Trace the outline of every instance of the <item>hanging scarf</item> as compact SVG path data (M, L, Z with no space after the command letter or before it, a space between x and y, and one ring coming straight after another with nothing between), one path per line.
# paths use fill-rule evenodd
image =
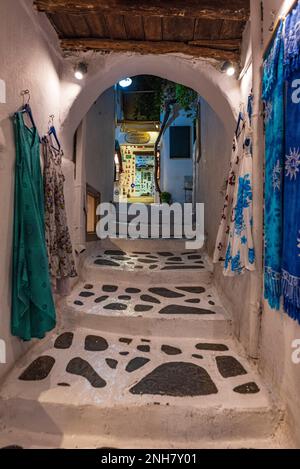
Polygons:
M252 161L252 133L250 125L250 116L245 115L242 133L240 137L243 143L238 174L238 179L235 189L232 216L227 244L226 255L224 266L224 276L231 276L239 275L247 271L255 271L255 254L252 231L253 225L253 201L252 178L253 166Z
M300 68L300 6L299 1L297 5L293 10L287 17L285 22L284 45L284 63L285 75L288 79L294 72L299 72Z
M225 261L227 242L228 244L228 239L232 214L234 198L234 194L239 166L240 162L240 150L238 138L234 137L230 166L229 176L226 182L226 192L222 215L217 237L215 250L213 260L214 263L223 262Z
M282 281L285 311L294 319L300 321L300 84L299 80L300 62L300 5L298 4L297 8L289 15L286 21L285 38L285 58L284 62L287 85L285 118L286 128L285 157L284 180L284 222L283 227L284 233L283 250Z
M282 206L283 188L282 184L284 164L284 88L283 65L283 45L282 30L283 26L282 22L279 26L274 42L264 63L263 86L263 99L265 103L265 274L264 279L265 293L265 299L268 301L271 308L280 309L281 287L282 249L282 221L283 213Z

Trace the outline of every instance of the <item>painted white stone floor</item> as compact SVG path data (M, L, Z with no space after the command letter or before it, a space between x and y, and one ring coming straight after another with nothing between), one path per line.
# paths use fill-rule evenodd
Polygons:
M59 309L59 326L55 333L40 342L19 361L0 389L0 447L15 445L30 448L102 448L270 448L289 447L283 428L283 412L261 381L255 369L245 356L242 348L231 338L231 318L224 309L213 285L211 268L204 253L182 253L168 248L181 246L164 242L161 251L156 243L154 253L132 254L144 251L143 244L128 241L121 244L124 254L104 252L121 248L108 246L89 252L84 263L81 280L67 299L61 302ZM94 264L97 259L108 260L108 265L119 254L118 266Z
M123 438L125 434L129 440L137 438L171 441L191 444L201 440L219 440L247 438L266 438L276 430L280 416L256 372L243 356L235 343L227 340L222 342L223 351L200 350L196 346L202 339L192 339L119 337L113 334L103 334L102 338L107 341L108 347L102 351L85 351L86 336L93 336L96 332L86 329L75 330L72 344L66 350L53 347L57 336L45 341L27 355L13 370L0 392L0 406L2 417L10 421L10 427L20 431L23 424L27 431L53 434L56 438L64 434L88 434L114 438ZM180 396L155 394L136 395L129 391L160 365L177 363L195 366L184 377L176 372L182 379L171 393L188 389L187 395ZM45 379L24 381L19 379L22 374L35 359L46 356L55 360L53 367ZM72 374L66 370L71 361L79 358L87 361L106 384L100 388L82 376ZM217 357L234 357L244 369L240 375L224 378L217 367ZM240 394L235 389L248 383L256 383L258 388L254 394ZM150 361L139 369L130 372L127 367L137 357ZM193 374L198 366L208 374L209 386L205 380L194 379ZM177 355L169 355L161 350L163 345L177 349ZM200 385L197 392L206 394L192 397L193 387L196 382ZM107 363L107 359L118 361L116 369L112 369ZM163 384L157 385L161 392L161 386L169 386L170 379ZM132 339L131 343L121 342L120 339ZM145 346L150 346L150 352L143 351Z

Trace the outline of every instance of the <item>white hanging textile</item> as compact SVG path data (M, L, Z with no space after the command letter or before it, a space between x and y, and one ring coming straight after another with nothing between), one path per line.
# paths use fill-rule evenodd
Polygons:
M213 259L214 263L224 262L224 276L231 276L241 275L246 271L255 271L255 255L252 230L253 230L253 203L252 180L253 167L252 152L252 132L247 114L239 123L233 145L229 177L227 181L225 201Z

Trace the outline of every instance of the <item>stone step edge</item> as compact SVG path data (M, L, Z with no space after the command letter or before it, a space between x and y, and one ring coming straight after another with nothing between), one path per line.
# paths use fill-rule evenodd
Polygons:
M74 405L39 401L21 398L14 398L0 399L1 421L11 428L19 428L17 421L19 420L23 430L26 429L32 432L42 432L55 434L68 433L81 433L84 429L93 435L114 435L117 439L126 433L128 438L137 438L143 434L145 438L150 438L154 434L160 439L165 438L180 439L184 438L190 441L197 441L202 438L211 438L215 440L225 438L266 438L274 434L282 419L280 410L270 403L269 407L241 408L225 408L218 406L206 406L174 404L169 405L150 403L139 405L137 403L108 406L106 401L101 406L87 405L78 406ZM53 425L57 433L53 432ZM142 422L145 427L140 427Z

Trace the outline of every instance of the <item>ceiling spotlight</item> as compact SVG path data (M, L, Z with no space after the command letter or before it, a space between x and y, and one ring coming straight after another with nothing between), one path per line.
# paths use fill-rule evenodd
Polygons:
M132 79L130 78L124 78L126 79L121 79L123 80L119 81L119 85L123 88L125 88L129 87L132 83Z
M74 75L76 79L81 80L85 77L83 76L86 75L88 70L88 67L86 63L82 62L81 62L77 64L74 69Z
M222 72L227 74L230 77L234 76L236 71L236 70L232 62L225 61L221 69Z

